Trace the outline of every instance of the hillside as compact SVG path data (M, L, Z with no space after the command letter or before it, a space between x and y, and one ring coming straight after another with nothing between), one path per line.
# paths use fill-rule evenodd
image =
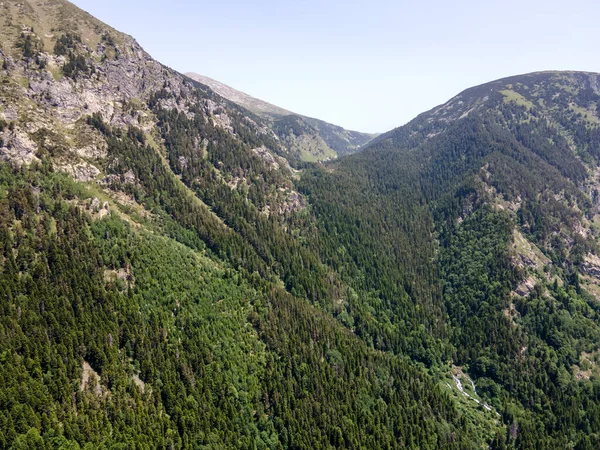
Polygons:
M357 152L364 145L372 139L375 135L346 130L341 127L320 120L299 115L253 97L208 77L194 73L186 73L190 78L211 88L214 92L259 116L268 123L290 153L288 159L297 164L301 161L308 162L326 161Z
M429 365L450 359L454 375L468 372L481 399L501 411L507 434L494 439L492 448L595 448L598 444L596 425L599 419L597 358L600 333L598 259L598 200L599 74L568 72L548 72L517 76L471 88L405 125L377 138L362 152L323 169L308 171L301 180L301 192L305 193L319 223L322 259L332 266L343 268L340 275L358 291L371 293L347 310L356 325L356 333L379 348L407 353ZM417 323L425 323L424 333L436 329L451 346L450 354L443 353L443 347L427 345L421 349L408 336Z

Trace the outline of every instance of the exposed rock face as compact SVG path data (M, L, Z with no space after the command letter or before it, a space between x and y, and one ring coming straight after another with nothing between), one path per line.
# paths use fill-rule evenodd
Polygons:
M517 286L514 292L518 295L522 297L528 296L534 290L536 283L536 279L533 277L529 277Z
M125 184L126 183L131 184L135 183L136 179L135 174L132 172L134 171L128 170L124 175Z
M2 150L3 158L18 163L29 163L34 159L36 148L29 135L42 128L59 131L63 134L71 133L81 121L93 114L99 114L104 121L119 127L134 126L147 133L157 125L146 103L154 93L160 92L167 94L158 99L158 104L163 108L184 113L191 120L195 116L190 111L186 99L196 87L192 82L154 60L130 37L122 35L122 42L111 47L100 43L93 52L84 44L78 50L94 72L70 78L61 74L66 61L65 57L42 52L38 57L46 62L43 69L32 69L29 61L3 56L8 62L7 78L11 80L23 80L22 84L13 82L0 87L0 105L1 117L10 122L15 122L13 135L1 136L5 144ZM235 135L226 100L217 96L203 100L203 109L214 125ZM83 142L82 145L71 148L73 160L68 163L75 166L80 158L88 159L103 158L107 147L100 142ZM264 125L246 117L246 124L257 133L275 135Z
M13 107L8 107L1 113L0 114L0 118L1 118L7 121L13 121L17 119L17 112L15 108Z
M25 133L21 130L17 130L13 132L0 133L0 139L2 139L3 144L0 148L0 159L6 161L11 161L17 165L30 164L38 159L35 154L37 151L37 144Z
M78 143L75 132L82 120L93 114L99 114L103 120L115 126L124 127L132 125L146 131L151 130L156 124L146 104L152 94L161 90L176 96L194 89L193 85L178 74L154 60L129 36L121 35L118 43L111 46L100 43L93 52L84 42L78 44L75 53L83 58L90 71L69 77L62 74L67 61L66 57L43 52L38 54L37 59L45 64L37 68L31 61L2 54L0 60L7 61L6 80L0 88L0 109L2 118L12 124L10 132L0 133L3 144L0 149L0 157L16 164L28 164L36 159L37 146L31 134L42 128L55 132L66 137L70 155L60 166L81 181L90 181L94 176L85 160L106 157L106 144L100 139ZM186 104L171 99L161 99L164 108L187 112ZM220 115L217 122L221 126L230 128L224 115Z
M74 164L68 164L59 168L66 172L73 177L76 181L85 182L93 181L100 173L100 169L91 164L84 161Z
M92 213L93 217L100 219L106 216L110 213L110 208L108 202L101 203L99 199L95 197L90 204L89 211Z
M285 200L281 204L279 210L279 214L284 214L289 213L300 210L306 207L306 200L302 195L295 191L290 191Z
M82 158L93 159L104 159L107 155L107 146L105 141L100 141L99 145L90 145L80 148L73 149L78 156Z
M235 134L232 125L231 120L227 114L223 113L219 114L216 114L212 117L213 125L217 127L219 127L227 131L231 134L233 135Z
M513 247L515 254L512 261L514 265L522 269L532 269L538 271L542 269L546 265L551 263L550 259L543 254L533 243L526 239L524 235L516 229L513 233L514 242Z
M94 198L91 203L90 206L90 210L95 211L97 211L100 207L100 202L98 198Z
M596 278L600 278L600 257L596 255L592 254L588 254L584 259L584 261L581 267L583 272L587 275Z
M66 1L27 3L27 8L11 5L3 9L13 22L19 21L36 23L35 27L25 26L21 32L0 21L0 30L4 33L0 61L0 159L20 166L49 158L55 169L65 172L79 182L99 184L112 191L121 189L120 185L139 183L133 171L124 169L124 173L108 174L120 161L109 159L107 138L98 124L105 123L126 132L129 127L142 140L165 156L157 114L159 110L175 111L182 114L189 120L223 130L245 151L262 160L257 170L280 171L287 177L293 176L288 161L279 155L287 153L284 146L268 123L152 59L132 37L119 33L78 10ZM298 192L291 193L291 181L282 183L285 192L273 189L268 200L273 213L285 213L303 207L304 201ZM207 158L210 146L218 143L213 135L192 134L194 156L179 157L175 163L183 170L189 169L193 158ZM215 175L247 196L246 170L239 168L224 176ZM24 33L38 44L33 57L27 57L18 43ZM245 134L267 136L260 148L252 149L245 138ZM94 218L108 213L108 209L97 205L94 209ZM59 44L69 46L60 50ZM217 173L221 165L215 164Z
M87 361L84 361L82 365L82 375L80 385L80 391L84 391L89 389L98 397L102 396L103 392L103 388L100 383L100 376L91 366Z
M274 169L278 169L279 165L275 157L272 153L270 153L266 147L262 146L254 149L252 151L264 160Z
M35 99L46 107L45 113L50 112L65 125L71 125L82 117L99 112L105 120L117 125L139 124L134 116L126 110L125 103L131 99L147 99L150 95L166 86L167 91L178 94L183 90L190 88L179 75L150 58L132 38L124 44L124 49L119 48L118 57L114 60L106 59L102 62L90 61L94 68L94 73L89 76L82 76L75 79L64 77L56 80L50 70L28 70L24 63L15 61L11 75L20 75L28 79L28 89L22 87L20 94ZM58 70L64 65L64 58L43 53L44 58L49 61L48 68ZM174 104L164 104L167 109L177 108L184 111L184 105Z

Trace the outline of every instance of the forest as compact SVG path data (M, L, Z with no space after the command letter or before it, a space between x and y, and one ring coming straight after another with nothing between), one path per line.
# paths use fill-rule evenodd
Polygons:
M513 77L473 87L399 128L374 138L356 153L314 164L290 150L280 136L321 135L340 154L349 149L343 130L315 119L288 116L269 122L157 62L134 41L75 9L46 10L54 1L28 4L27 27L1 23L0 103L0 449L458 449L600 449L600 211L600 74L548 72Z

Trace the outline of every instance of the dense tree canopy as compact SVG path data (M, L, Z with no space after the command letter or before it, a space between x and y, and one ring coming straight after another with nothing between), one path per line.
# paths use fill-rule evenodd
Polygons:
M26 164L0 163L0 449L75 449L79 448L260 449L509 449L600 448L600 321L598 265L600 126L598 85L586 74L531 74L472 88L402 127L380 136L362 152L324 165L301 162L259 118L156 64L148 66L144 82L162 81L144 97L127 98L127 82L109 109L122 113L117 117L86 104L68 131L47 123L32 124L27 114L0 120L2 156L28 145L34 149ZM53 57L32 28L24 27L14 36L20 71L41 90L53 80L73 90L99 88L101 79L124 62L123 37L102 29L95 44L66 29L53 40ZM321 122L289 115L272 124L280 134L305 134ZM93 163L97 171L75 182L72 160L78 151L79 169ZM16 84L8 77L16 63L3 57L3 86ZM324 137L335 150L348 147L332 129ZM26 99L49 110L50 91ZM96 143L98 152L70 148L83 139ZM44 72L48 57L54 65L51 73Z

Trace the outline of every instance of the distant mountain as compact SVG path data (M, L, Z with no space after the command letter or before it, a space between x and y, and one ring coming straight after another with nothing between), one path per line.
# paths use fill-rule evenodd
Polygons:
M289 151L292 159L297 159L301 161L325 161L357 152L363 146L377 135L346 130L342 127L330 124L324 121L299 115L264 101L255 98L213 79L194 73L186 73L188 77L211 88L216 93L256 114L268 122Z
M195 73L186 73L187 76L209 87L218 94L260 116L271 119L294 114L294 113L269 103L253 97L211 78Z

